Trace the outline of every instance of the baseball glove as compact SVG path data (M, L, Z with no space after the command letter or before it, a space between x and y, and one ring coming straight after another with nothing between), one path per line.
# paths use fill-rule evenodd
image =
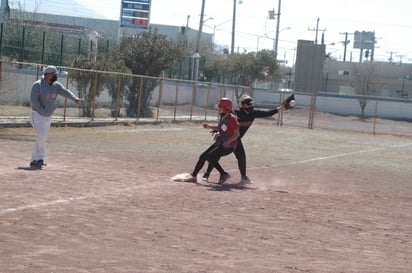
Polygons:
M282 106L286 107L284 108L286 109L290 109L294 107L295 107L295 99L294 94L292 94L283 101Z

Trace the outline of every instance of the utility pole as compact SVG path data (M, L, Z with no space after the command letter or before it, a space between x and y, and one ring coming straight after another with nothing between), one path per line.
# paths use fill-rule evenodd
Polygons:
M405 55L398 54L398 55L395 56L398 57L399 57L399 64L402 64L402 61L403 57L407 56Z
M233 12L232 29L231 46L231 52L229 53L233 54L234 53L235 41L235 33L236 17L236 1L238 0L234 0L233 8Z
M199 71L199 64L200 56L199 52L200 48L200 42L202 31L204 20L203 22L205 5L205 0L202 0L201 14L200 18L199 27L197 38L196 45L195 53L191 56L193 67L192 75L191 79L195 81L198 81ZM196 92L197 85L196 87L195 85L194 92Z
M350 40L348 40L348 34L349 34L348 32L343 32L345 33L341 33L339 34L343 34L345 35L345 39L342 43L344 44L344 55L343 60L345 63L346 59L347 46L350 42ZM350 33L351 34L352 34L354 33Z
M202 34L203 24L204 13L205 5L205 0L202 0L201 14L200 19L199 28L197 38L195 53L199 53L200 46L201 32Z
M276 14L274 9L269 11L269 18L270 20L274 20L276 16L277 22L276 29L275 31L276 35L274 41L274 45L273 47L276 58L277 58L278 48L279 35L280 29L279 31L280 25L280 20L281 0L278 0L278 10Z
M319 22L320 18L317 18L317 21L316 28L311 28L313 29L308 28L309 31L316 31L315 40L315 45L317 44L318 38L318 32L320 31L325 32L326 30L327 29L323 29L319 30Z
M374 60L375 44L376 42L375 31L373 31L372 42L372 47L370 57L370 61L373 62Z
M276 59L277 59L278 51L279 32L280 23L281 7L281 0L278 0L278 9L277 18L276 35L275 40L274 51Z
M390 58L389 56L388 60L391 65L393 62L392 63L393 59L393 54L394 54L398 53L396 52L391 51L386 53L390 53Z

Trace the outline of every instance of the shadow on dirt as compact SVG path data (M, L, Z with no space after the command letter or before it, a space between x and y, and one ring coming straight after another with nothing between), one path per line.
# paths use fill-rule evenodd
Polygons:
M240 184L241 183L233 184L228 184L230 183L224 184L219 184L211 182L210 182L206 184L198 183L195 184L197 185L209 188L209 190L219 191L223 191L242 190L256 190L256 188L251 188L250 185Z
M18 167L15 169L19 170L30 171L35 171L42 170L41 168L35 167Z

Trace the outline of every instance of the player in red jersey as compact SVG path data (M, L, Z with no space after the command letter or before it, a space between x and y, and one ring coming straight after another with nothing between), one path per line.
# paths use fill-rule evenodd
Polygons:
M186 181L189 182L197 182L197 175L204 165L207 160L211 167L216 169L220 172L219 184L224 183L230 176L222 167L219 163L220 158L231 153L236 149L237 141L240 135L239 130L239 125L236 117L233 113L233 104L230 98L219 98L217 106L219 112L220 118L217 126L208 124L203 124L204 128L210 129L218 132L219 136L209 148L201 154L197 163L191 175L192 177Z

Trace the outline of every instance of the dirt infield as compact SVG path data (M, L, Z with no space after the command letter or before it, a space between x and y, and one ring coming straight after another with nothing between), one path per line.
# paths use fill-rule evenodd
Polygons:
M190 172L200 154L212 141L210 134L198 124L175 124L103 127L95 128L52 128L48 143L49 153L45 170L33 171L28 168L34 136L31 128L0 129L0 178L0 272L257 272L385 272L412 273L412 139L408 137L356 133L275 126L273 121L258 120L244 138L248 159L248 174L256 183L246 187L238 187L239 174L234 156L224 157L220 163L233 175L226 185L216 185L217 173L213 173L209 183L202 181L198 183L171 182L170 178L177 173Z

